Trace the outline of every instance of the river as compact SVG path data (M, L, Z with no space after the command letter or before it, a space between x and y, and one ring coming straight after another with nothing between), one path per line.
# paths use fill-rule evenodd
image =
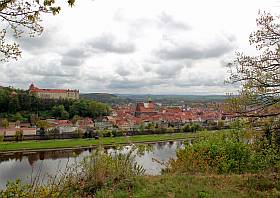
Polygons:
M73 150L67 150L45 151L34 152L9 154L0 156L0 187L1 189L5 188L6 183L10 180L14 180L18 178L22 180L23 182L28 183L32 182L36 178L40 178L40 182L46 183L50 177L52 177L65 170L66 167L72 166L76 163L79 163L85 157L90 155L94 150L92 149L77 149ZM145 150L141 155L137 155L135 159L138 164L144 166L142 167L146 170L146 174L157 175L161 173L161 169L165 167L163 164L158 162L166 162L171 159L176 157L176 150L184 147L182 141L171 141L169 142L160 142L148 145L150 149ZM112 153L117 150L113 147L109 147L104 149L108 154ZM131 146L126 146L117 151L119 152L125 152L131 148Z

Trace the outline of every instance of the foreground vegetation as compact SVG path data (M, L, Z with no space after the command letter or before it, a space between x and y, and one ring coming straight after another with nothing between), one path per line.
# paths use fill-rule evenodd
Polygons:
M117 182L110 187L104 187L94 193L96 195L88 195L85 191L81 194L72 191L76 190L73 189L67 193L60 191L56 193L53 191L52 196L48 193L53 190L47 188L43 188L38 191L30 192L30 186L21 184L19 180L15 183L10 183L7 190L2 192L2 197L9 197L7 192L14 192L9 194L11 198L16 195L24 197L34 197L38 196L44 198L44 197L85 197L108 198L123 198L127 197L144 198L160 197L197 198L216 198L225 197L229 198L252 197L280 197L280 176L273 174L247 174L239 175L235 174L231 175L169 175L155 176L134 176L133 180L123 180Z
M208 132L201 132L196 134L196 138L191 146L187 142L184 149L178 150L177 159L169 161L160 176L148 176L144 175L144 169L135 163L134 159L136 155L134 151L138 154L142 153L143 147L134 147L129 153L125 154L116 152L116 153L109 155L103 152L100 148L91 156L84 159L82 163L72 167L58 180L53 180L47 185L42 185L34 183L29 185L22 184L19 180L8 184L6 189L0 192L2 197L117 197L224 197L265 197L280 197L280 176L279 172L280 168L280 147L274 140L274 134L268 136L264 133L248 133L239 129L233 129L214 133ZM152 136L143 136L150 139ZM253 140L248 144L248 139Z
M183 139L187 138L194 137L195 134L191 133L188 134L184 133L174 133L172 134L167 134L145 135L141 135L125 137L113 137L101 138L97 140L93 139L76 139L54 140L40 140L36 141L10 142L4 142L0 143L0 151L12 151L30 149L34 150L39 149L45 149L68 148L83 147L96 146L101 144L106 145L110 145L130 143L137 142L152 142L170 140Z

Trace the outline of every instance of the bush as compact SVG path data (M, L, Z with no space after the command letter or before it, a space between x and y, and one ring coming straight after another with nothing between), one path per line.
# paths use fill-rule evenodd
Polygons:
M191 123L189 124L185 124L180 130L180 131L187 132L195 132L203 130L203 128L201 127L202 126L196 123Z
M166 130L167 133L174 133L174 128L170 127L169 126Z
M0 142L3 142L4 140L4 135L0 135Z
M273 169L275 171L279 170L280 165L279 161L280 159L279 148L265 147L260 148L260 144L258 143L249 144L245 143L245 139L243 133L234 131L230 132L203 133L197 136L192 145L186 144L185 149L177 151L177 155L178 159L170 161L169 166L164 172L175 172L198 173L216 173L220 174L229 173L236 173L255 172L269 169Z
M85 160L82 166L83 172L82 170L82 175L84 182L83 191L90 194L94 194L98 191L104 187L124 188L128 186L133 185L133 178L138 175L144 174L144 169L140 166L135 163L131 151L127 154L115 153L112 155L110 155L97 151L94 155Z
M6 189L1 191L0 189L0 197L6 198L15 197L29 197L31 189L31 187L30 185L26 185L22 184L20 180L18 178L16 181L12 182L8 182L6 186Z
M14 135L15 141L22 141L23 139L23 131L21 130L16 130L15 137Z

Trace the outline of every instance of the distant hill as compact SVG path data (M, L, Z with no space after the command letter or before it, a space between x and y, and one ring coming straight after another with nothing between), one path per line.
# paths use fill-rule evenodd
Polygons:
M140 95L122 94L115 94L121 97L125 97L138 101L144 101L150 98L155 101L169 100L173 100L177 101L179 100L187 102L210 102L224 101L228 96L224 95L154 95L148 94Z
M80 94L81 98L90 99L109 104L113 105L116 104L120 104L135 103L141 101L146 101L150 98L154 101L159 103L168 104L175 104L180 105L188 103L199 103L218 102L222 102L228 97L225 95L158 95L144 94L140 95L128 94L120 94L98 93L89 93L87 94Z
M132 102L134 102L135 101L131 99L126 97L119 96L114 94L104 93L88 93L86 94L80 94L80 97L86 99L90 99L105 103L113 105L116 104L126 104Z

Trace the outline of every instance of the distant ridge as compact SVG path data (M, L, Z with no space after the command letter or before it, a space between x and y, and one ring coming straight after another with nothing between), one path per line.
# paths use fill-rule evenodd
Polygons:
M132 102L134 101L130 99L125 97L121 97L117 95L113 94L105 93L83 93L85 94L80 94L80 97L86 99L90 99L105 103L110 104L123 104Z
M200 102L204 103L207 102L223 102L229 96L225 95L164 95L142 94L121 94L99 93L87 93L85 94L80 94L80 98L90 99L110 104L121 104L134 103L138 101L147 101L149 98L156 102L163 103L171 103L180 104L188 102L194 103L193 102Z

